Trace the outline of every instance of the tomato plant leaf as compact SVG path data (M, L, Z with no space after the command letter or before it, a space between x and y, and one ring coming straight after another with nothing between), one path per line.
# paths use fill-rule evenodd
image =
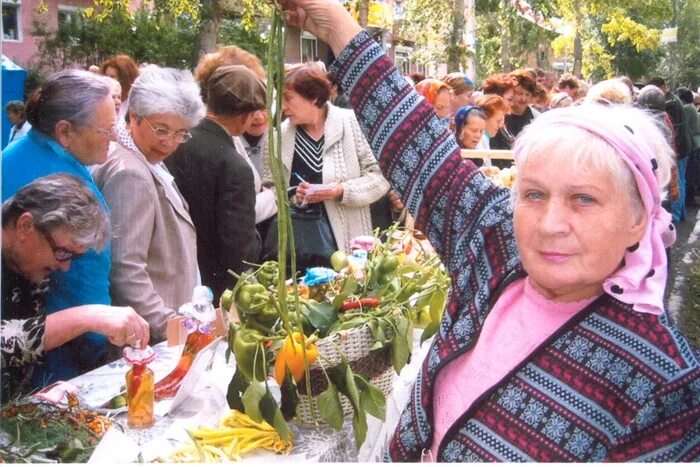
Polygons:
M362 408L363 407L359 407L354 413L352 421L354 434L355 438L356 447L359 451L360 446L365 442L368 427L367 425L366 414Z
M342 429L343 423L343 411L339 393L337 388L333 383L329 383L328 388L318 396L317 400L318 404L319 412L323 420L327 422L332 427L337 430Z
M397 374L398 375L409 359L411 350L410 343L412 339L409 340L408 335L411 327L410 322L407 318L401 316L396 319L396 333L393 340L392 351L392 363Z
M252 382L245 391L242 397L242 401L245 413L256 422L261 422L263 418L260 407L260 403L266 393L266 389L264 383L256 382Z
M299 402L299 396L296 384L289 368L290 367L285 367L285 376L282 384L280 388L281 392L281 412L285 420L291 420L296 414L297 407Z
M260 402L260 409L263 417L270 425L274 427L278 434L284 439L288 438L288 428L285 420L274 397L266 383L265 385L265 392Z
M250 383L237 369L229 384L226 396L229 408L237 410L241 412L245 412L241 398L242 395L246 390Z
M325 302L320 303L306 302L301 309L301 313L308 319L312 326L319 330L320 337L325 337L331 327L337 320L338 316L337 311L332 304Z
M377 387L366 380L362 376L355 374L355 381L360 393L360 401L363 408L371 415L383 421L385 420L386 412L386 398L383 392Z

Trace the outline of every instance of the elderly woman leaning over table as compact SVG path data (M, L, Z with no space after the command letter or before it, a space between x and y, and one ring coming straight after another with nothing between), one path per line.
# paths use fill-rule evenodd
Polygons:
M339 76L384 171L442 258L452 278L450 301L386 454L390 460L485 461L688 461L700 459L700 370L696 352L671 324L662 306L667 267L663 249L676 239L669 214L660 207L663 189L669 178L672 152L651 120L640 111L625 107L587 106L551 111L535 121L514 147L519 180L513 194L488 182L472 164L461 159L455 138L441 126L431 107L412 90L383 52L338 3L328 0L299 0L287 2L288 20L328 42L337 58L332 70Z
M96 169L93 175L110 208L114 232L112 243L111 293L114 304L132 307L149 322L151 329L151 342L155 343L166 339L167 318L172 317L179 306L189 301L194 287L199 282L195 228L190 217L188 208L163 160L175 151L180 144L191 137L189 129L197 124L204 115L204 107L199 94L199 90L190 72L168 68L146 67L133 84L128 99L127 125L119 130L117 137L118 145L104 164Z
M107 245L109 240L109 218L98 198L87 185L75 176L63 172L39 178L21 188L2 205L2 323L0 327L1 377L0 403L31 392L29 381L36 367L43 366L46 353L88 331L95 332L105 336L115 345L140 343L144 345L149 341L148 324L130 307L113 307L101 304L88 304L69 307L47 315L44 306L47 289L41 285L49 273L56 270L68 271L72 262L91 248L99 251Z

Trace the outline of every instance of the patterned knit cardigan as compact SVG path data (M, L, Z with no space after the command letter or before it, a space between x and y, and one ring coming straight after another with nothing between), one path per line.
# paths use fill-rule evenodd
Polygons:
M698 354L669 322L667 317L633 312L631 306L605 294L584 309L524 359L522 363L478 399L447 432L435 457L440 461L570 461L688 461L700 459L700 372ZM461 160L455 139L443 128L430 107L411 88L370 36L362 31L341 53L332 68L351 97L350 101L384 173L397 190L449 270L452 281L450 299L439 330L422 367L387 453L387 460L418 461L433 439L433 391L437 373L449 362L472 348L498 295L508 283L524 274L514 239L509 192L488 182L472 163Z

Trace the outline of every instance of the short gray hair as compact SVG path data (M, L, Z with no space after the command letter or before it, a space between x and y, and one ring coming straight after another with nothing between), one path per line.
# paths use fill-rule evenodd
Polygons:
M572 98L567 93L563 92L559 92L554 94L551 98L549 106L550 109L560 108L565 107L572 106L574 102Z
M193 77L191 72L172 68L163 68L153 65L149 65L142 70L140 75L133 84L129 93L128 104L128 110L135 113L139 118L146 117L155 114L174 114L185 119L189 127L196 126L204 116L205 110L200 95L200 90Z
M113 78L106 76L104 76L104 78L108 83L110 87L111 91L111 93L113 93L118 90L120 98L121 98L121 85L119 81Z
M58 173L39 178L24 186L2 204L2 224L3 228L9 225L25 213L31 213L34 225L40 231L48 235L56 229L64 229L75 243L83 247L102 250L110 237L111 228L108 214L91 189L81 179L66 173Z
M655 112L661 112L665 111L665 96L663 91L655 85L646 85L641 89L637 98L637 104L642 108L648 109Z
M632 96L629 88L625 83L618 79L609 79L597 83L590 88L585 98L585 102L591 103L612 104L632 104Z
M55 139L55 128L57 123L64 120L79 127L89 124L93 119L96 107L103 100L111 95L110 86L104 77L82 70L66 70L52 75L36 90L27 102L27 120L34 128Z
M671 177L671 170L674 163L673 149L669 145L663 133L661 124L648 113L630 106L622 105L605 106L598 104L582 104L584 105L552 110L537 118L522 131L516 143L522 150L515 163L520 173L531 154L557 152L566 155L573 160L577 170L585 171L594 168L610 173L618 186L627 197L632 209L644 211L644 208L636 181L633 173L611 144L601 137L585 129L572 125L562 126L553 131L549 125L550 121L556 121L558 115L574 115L580 120L595 120L603 126L611 129L623 126L620 122L627 122L635 130L634 135L645 143L647 147L653 148L657 167L655 174L661 199L665 197L665 189ZM517 196L517 185L512 193Z

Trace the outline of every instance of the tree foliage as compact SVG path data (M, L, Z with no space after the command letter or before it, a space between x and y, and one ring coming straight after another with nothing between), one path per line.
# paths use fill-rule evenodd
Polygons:
M41 74L74 66L87 66L100 63L106 58L121 53L132 56L136 61L187 69L193 67L192 59L200 30L199 11L194 17L190 16L184 0L170 0L143 6L135 12L124 10L122 0L98 0L100 5L84 11L77 21L68 21L56 28L47 25L47 19L44 14L37 14L33 27L39 50L31 67ZM263 58L266 46L264 26L252 16L257 10L251 7L249 16L241 15L224 18L217 29L214 44L234 44ZM179 2L176 13L169 13L166 8L175 7Z
M526 66L541 44L547 44L555 38L555 34L539 27L519 16L507 0L490 0L482 2L477 2L477 43L476 47L477 79L480 80L492 74L503 71L507 71Z
M186 17L195 23L199 21L199 2L192 0L152 0L152 5L148 5L150 2L144 2L143 7L148 9L151 13L157 17ZM130 0L93 0L94 7L85 8L84 13L86 17L95 17L99 22L116 14L126 17L131 17Z
M678 84L686 86L696 91L700 86L700 0L686 0L682 6L679 16L678 31L678 43L670 46L676 47L678 68L675 77Z
M557 38L553 44L555 53L560 53L570 62L576 62L574 69L586 78L602 79L620 72L627 73L625 63L616 58L615 51L631 47L639 54L646 54L658 50L659 46L660 29L670 21L672 14L670 0L556 0L552 1L534 0L530 2L538 8L545 5L553 15L561 18L572 27L564 34ZM581 46L578 52L575 47L576 38L580 40Z
M38 53L34 65L45 72L61 69L76 65L85 67L94 64L98 64L108 57L121 53L132 56L137 62L147 62L167 66L187 68L189 64L194 41L197 31L192 19L185 16L157 15L142 7L132 15L113 8L106 14L97 16L93 14L87 15L77 21L68 21L56 28L47 26L44 16L39 15L34 22L34 35L37 41Z
M452 0L407 0L404 12L405 16L400 28L400 36L415 43L413 59L418 63L435 67L447 61L446 45L454 3Z

